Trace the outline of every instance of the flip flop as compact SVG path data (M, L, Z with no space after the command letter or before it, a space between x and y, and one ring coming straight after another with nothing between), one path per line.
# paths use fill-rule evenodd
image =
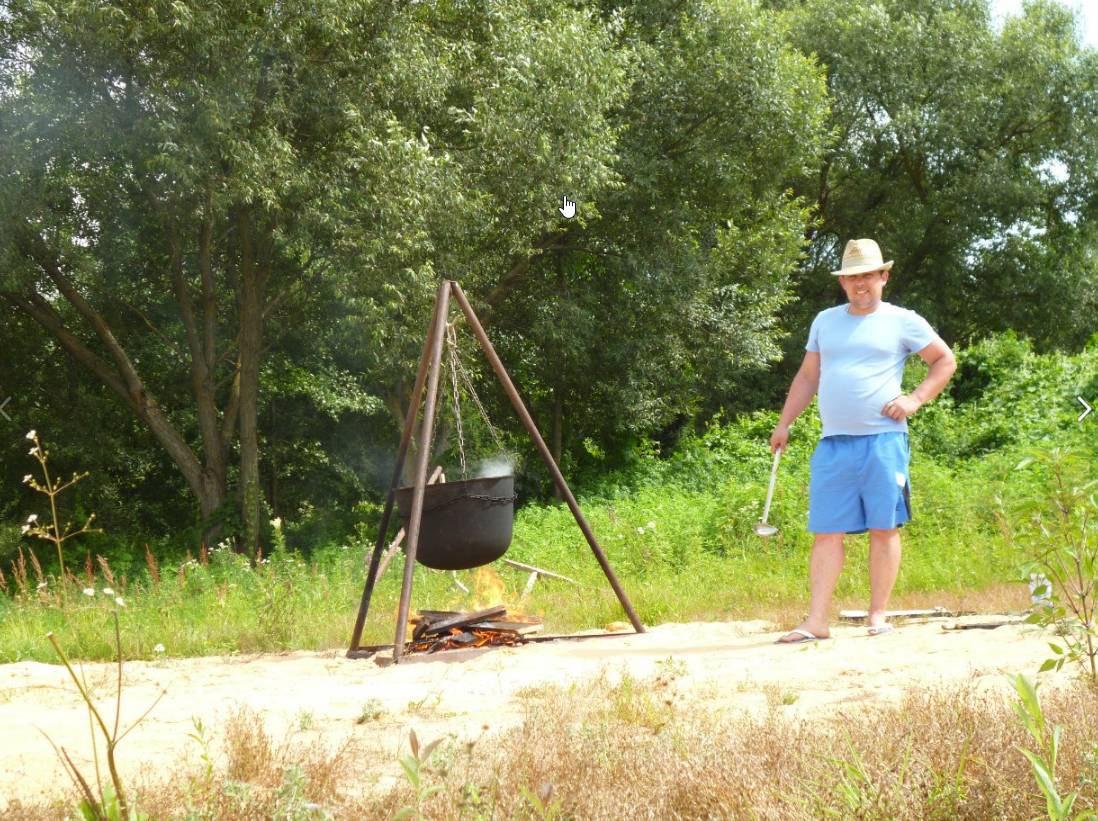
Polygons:
M784 636L793 635L798 635L798 638L788 641L781 641L780 639L774 642L776 644L795 644L815 642L825 640L829 637L818 637L808 631L798 628L785 633Z
M868 628L868 635L871 637L879 636L893 631L895 627L887 622L879 626Z

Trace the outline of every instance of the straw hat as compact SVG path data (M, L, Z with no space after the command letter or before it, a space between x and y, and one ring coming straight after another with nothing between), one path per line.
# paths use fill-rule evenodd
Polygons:
M880 248L873 239L857 239L848 241L843 254L841 270L830 272L834 275L843 275L852 276L882 269L888 271L893 266L893 261L884 262Z

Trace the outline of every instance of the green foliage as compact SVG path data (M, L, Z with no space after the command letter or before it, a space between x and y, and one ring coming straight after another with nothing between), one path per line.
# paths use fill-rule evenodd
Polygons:
M889 298L925 313L951 342L1016 328L1017 332L963 349L954 393L921 411L912 424L925 450L948 464L1066 431L1074 394L1098 387L1093 346L1076 361L1046 353L1056 344L1078 348L1094 330L1096 125L1089 99L1098 83L1098 59L1078 43L1067 8L1039 1L997 29L982 0L762 2L715 0L559 4L540 0L403 4L380 0L154 2L140 5L10 2L0 24L0 296L13 308L0 321L0 383L20 424L48 429L60 472L94 463L97 471L70 496L75 510L94 509L115 537L84 542L114 562L150 546L163 561L240 533L264 542L267 518L282 517L290 550L336 544L364 521L353 508L385 484L435 290L441 277L461 280L569 476L603 494L607 470L634 477L664 470L645 455L693 438L718 409L748 411L778 403L789 381L767 365L801 342L809 315L838 297L830 271L845 237L874 234L897 261ZM522 490L542 499L552 491L504 397L479 361L475 375L504 438L527 458ZM0 520L26 520L33 492L0 475ZM555 209L563 193L580 203L579 216L563 223Z
M47 639L68 673L86 707L91 730L95 764L94 788L65 751L50 740L67 773L82 796L77 811L84 821L148 821L149 815L137 810L134 799L125 793L117 766L116 753L119 742L148 715L166 692L162 690L161 694L139 718L124 730L120 728L123 676L122 643L118 612L113 610L114 650L118 665L117 674L117 697L113 727L108 726L91 693L85 677L77 674L53 633L47 634ZM102 784L100 779L98 745L101 740L104 745L110 783Z
M217 795L203 794L199 806L190 806L187 813L181 816L181 821L214 821L230 814L234 817L262 817L271 821L334 821L333 816L322 807L308 799L309 778L299 764L291 764L283 770L281 782L271 796L255 789L252 784L231 779L221 782Z
M655 446L635 447L626 466L603 473L592 471L574 482L584 513L643 621L749 618L776 605L802 601L811 536L805 529L810 454L820 431L811 411L793 428L788 452L782 460L770 516L782 532L764 545L751 531L761 515L772 462L766 443L777 417L774 413L750 414L728 421L718 418L702 431L682 430L675 449L664 454ZM377 506L367 503L353 513L359 524L352 542L313 528L325 519L325 508L314 508L268 532L277 548L255 567L224 545L199 555L159 561L151 548L143 564L109 562L117 584L93 578L104 569L92 560L78 586L67 589L43 569L35 570L31 556L4 560L0 582L0 643L7 659L48 658L38 637L47 630L64 633L82 658L109 658L111 649L102 639L106 605L117 595L125 600L127 643L137 657L175 656L344 646L350 635L368 554L376 539ZM913 459L911 469L915 518L903 529L906 549L896 592L963 591L1016 580L1019 557L1002 511L1042 493L1048 478L1037 469L1013 470L1037 433L1046 430L1056 441L1079 442L1079 427L1069 411L1049 422L1020 425L1006 449L962 457L957 444L973 433L952 418L963 413L972 429L1026 372L1093 374L1094 352L1068 358L1034 354L1027 349L1014 370L990 369L986 386L948 413L932 414L938 403L930 404L912 419ZM575 596L557 582L536 585L527 606L549 614L549 630L573 630L621 620L621 609L568 510L564 505L528 500L516 511L515 538L508 557L574 577L589 595ZM448 575L421 571L416 577L417 606L450 606L456 593ZM378 585L371 614L393 607L399 591L402 557L400 553ZM840 580L839 598L863 598L868 589L864 573L848 572ZM371 617L363 643L388 643L392 628ZM850 566L861 567L868 546L864 538L849 540ZM508 589L521 589L527 580L518 570L499 568ZM1020 417L1048 403L1029 395L1018 399ZM317 534L308 554L298 548Z
M819 224L811 233L812 248L799 291L804 300L793 312L799 325L840 297L828 272L837 268L844 242L853 237L875 236L895 265L885 298L923 314L948 341L968 341L1011 328L1037 341L1039 347L1080 347L1093 332L1098 261L1093 249L1098 223L1089 195L1098 180L1098 113L1088 101L1098 85L1098 54L1081 44L1071 4L1035 1L997 28L985 0L841 0L809 0L785 5L791 43L817 58L826 71L831 104L828 126L832 139L821 163L797 182L796 189L818 205Z
M1077 420L1082 408L1076 397L1087 393L1098 377L1098 355L1091 347L1073 356L1057 352L1037 354L1029 341L1008 332L956 350L959 370L944 394L913 417L909 425L921 451L952 466L976 456L1005 452L1014 453L1019 446L1038 445L1047 448L1057 444L1087 448L1085 429ZM920 375L919 368L909 368L906 384L913 385ZM994 457L987 464L996 464Z
M443 789L441 785L430 785L424 781L424 772L430 758L443 739L434 740L421 750L417 736L414 729L409 731L410 754L399 760L401 767L414 792L415 806L402 808L393 816L393 821L410 818L414 821L421 821L425 802Z
M686 3L652 2L614 4L623 16L620 41L634 59L629 97L615 112L612 122L619 130L616 184L597 191L592 203L580 202L584 220L570 222L559 240L528 268L528 279L491 317L501 352L546 430L561 426L565 466L583 469L592 463L586 440L615 457L654 433L696 415L699 407L722 407L744 374L777 358L785 331L773 318L788 299L808 217L807 203L789 192L787 179L817 162L826 112L823 85L811 62L782 42L782 33L750 3L691 0Z
M1015 540L1025 555L1024 575L1031 578L1037 573L1042 580L1034 591L1035 596L1048 604L1037 604L1027 621L1056 631L1060 643L1049 642L1055 655L1041 669L1059 669L1067 662L1077 662L1094 682L1098 683L1098 632L1095 621L1098 616L1098 503L1094 494L1098 483L1094 464L1069 451L1055 449L1047 452L1038 451L1019 465L1020 470L1033 466L1039 469L1044 485L1043 494L1018 505L1017 515L1021 522Z
M880 789L877 779L855 747L849 733L843 729L847 757L820 756L827 765L824 771L829 777L828 781L814 784L813 809L822 817L845 819L887 819L893 817L895 807L899 806L905 779L912 761L910 740L905 749L899 770L895 774L891 789L887 792ZM831 800L835 797L839 798L837 805Z
M562 808L563 800L552 801L553 785L548 783L543 789L536 793L522 784L519 789L529 805L533 818L537 821L551 821L564 817L564 812Z
M308 414L372 416L405 400L408 351L421 339L422 325L410 321L428 308L437 270L489 286L559 221L549 204L564 183L577 198L610 181L614 134L606 114L622 98L628 55L610 41L616 26L582 10L538 2L398 4L333 0L266 5L243 0L207 0L195 6L160 1L144 8L14 3L0 21L0 79L8 106L0 126L2 296L135 414L137 436L150 437L189 488L205 526L228 498L242 501L241 527L254 553L260 527L263 435L304 444L296 460L331 483L360 492L349 464L316 455L333 444ZM371 330L348 347L350 315ZM265 349L282 345L286 354L264 369ZM277 504L280 495L273 479L263 494ZM239 475L231 470L239 440Z
M1038 685L1022 675L1009 679L1020 700L1012 705L1023 727L1036 743L1038 748L1037 752L1018 746L1019 750L1030 763L1037 785L1046 801L1047 818L1053 821L1075 818L1085 821L1092 821L1098 814L1088 810L1073 814L1072 809L1078 793L1073 791L1066 795L1062 794L1056 778L1056 767L1062 729L1059 725L1052 727L1047 726L1037 692Z
M91 802L86 798L81 800L76 810L80 821L148 821L149 817L147 813L141 812L131 805L127 809L116 793L112 785L108 784L103 787L103 796L101 802Z

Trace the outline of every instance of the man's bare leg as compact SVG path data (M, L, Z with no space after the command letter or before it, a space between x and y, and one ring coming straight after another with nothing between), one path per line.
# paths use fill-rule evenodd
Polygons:
M844 533L830 533L828 534L816 534L810 560L810 605L808 617L797 629L804 630L819 638L829 637L829 616L832 597L843 568L845 557L843 542ZM801 636L791 632L779 639L780 643L794 641Z
M869 629L883 626L886 622L887 605L898 574L901 558L901 544L898 527L890 530L870 530L869 569L871 596L867 622Z

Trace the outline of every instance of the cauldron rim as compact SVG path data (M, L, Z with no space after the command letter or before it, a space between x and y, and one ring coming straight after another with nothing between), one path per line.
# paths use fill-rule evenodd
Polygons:
M423 516L415 559L428 568L444 570L470 569L490 563L505 554L510 545L513 533L514 473L493 477L481 477L425 486ZM405 522L409 521L414 485L396 489L397 515Z

